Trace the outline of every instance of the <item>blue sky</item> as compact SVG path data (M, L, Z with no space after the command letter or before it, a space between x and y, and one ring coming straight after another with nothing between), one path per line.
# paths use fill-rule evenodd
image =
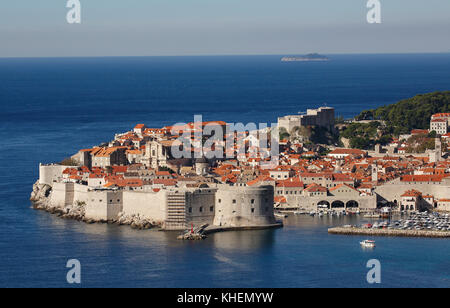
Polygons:
M450 52L450 0L382 0L382 24L376 25L366 23L367 0L80 0L82 7L82 24L69 26L66 21L66 0L2 0L0 4L0 57L81 56L136 56L159 55L276 54L298 54L310 52L333 53L391 53L414 52Z

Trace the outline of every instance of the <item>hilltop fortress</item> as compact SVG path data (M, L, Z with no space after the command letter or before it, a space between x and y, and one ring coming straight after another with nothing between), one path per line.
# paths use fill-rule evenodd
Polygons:
M301 113L297 115L289 115L282 117L278 117L278 128L284 127L288 132L292 131L296 127L300 127L315 126L324 127L330 129L330 130L334 128L335 120L335 109L331 107L321 107L317 109L308 109L305 113Z

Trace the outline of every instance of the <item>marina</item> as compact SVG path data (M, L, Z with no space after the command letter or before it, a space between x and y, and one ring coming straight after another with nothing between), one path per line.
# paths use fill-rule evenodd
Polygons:
M413 212L408 217L401 219L394 219L358 225L349 225L340 227L331 228L327 231L331 234L356 235L391 236L422 237L445 238L450 237L450 214L430 213L425 212L421 213Z
M450 231L439 231L417 230L411 230L377 229L369 229L354 227L338 227L334 228L331 228L327 231L331 234L344 235L359 235L380 236L403 237L417 237L440 238L450 238Z

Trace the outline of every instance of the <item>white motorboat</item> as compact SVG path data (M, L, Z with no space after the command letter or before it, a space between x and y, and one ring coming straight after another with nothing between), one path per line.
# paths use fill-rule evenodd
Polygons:
M369 240L365 240L361 242L360 241L360 245L365 248L375 248L376 246L375 241Z

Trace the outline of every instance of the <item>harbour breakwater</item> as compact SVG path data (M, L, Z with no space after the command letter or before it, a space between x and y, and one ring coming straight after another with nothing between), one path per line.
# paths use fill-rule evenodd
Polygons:
M441 231L419 230L403 230L381 229L371 229L351 227L352 228L342 227L337 227L328 229L328 233L338 235L358 235L377 236L400 237L417 237L440 238L450 238L450 231Z
M66 204L63 206L59 205L55 205L50 202L52 191L52 186L45 184L40 184L38 180L33 186L33 189L31 193L30 200L34 209L41 210L57 216L64 219L70 219L84 222L88 224L99 223L104 223L120 225L127 225L134 229L145 230L162 227L160 223L143 218L140 214L132 215L126 215L123 213L119 213L118 218L111 220L97 219L87 218L85 209L86 203L77 201L73 204Z

